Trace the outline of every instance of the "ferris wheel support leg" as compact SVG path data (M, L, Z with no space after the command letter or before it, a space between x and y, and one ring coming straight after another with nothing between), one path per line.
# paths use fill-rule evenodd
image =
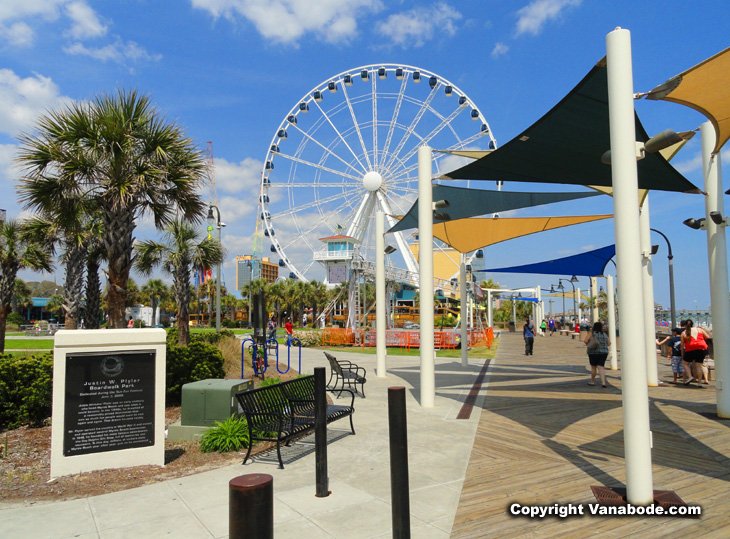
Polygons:
M425 408L434 408L435 392L434 325L434 290L433 267L433 204L432 181L432 151L429 146L423 145L418 148L418 173L419 195L418 213L419 227L419 295L420 325L420 366L421 406Z
M375 213L376 257L376 373L378 377L386 377L386 296L385 265L384 214L381 210Z

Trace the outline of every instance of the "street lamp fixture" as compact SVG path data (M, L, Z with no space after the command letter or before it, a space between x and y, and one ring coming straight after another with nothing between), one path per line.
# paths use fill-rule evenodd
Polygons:
M384 252L387 255L389 255L397 251L398 250L394 247L390 245L389 245L385 247Z
M657 229L651 228L650 230L655 232L662 236L666 242L668 247L668 263L669 275L670 297L670 313L672 328L677 327L676 320L676 313L675 296L674 285L673 262L673 256L671 244L666 235ZM657 252L652 249L652 255Z
M221 245L221 228L227 225L221 222L221 216L219 208L212 203L209 207L207 218L209 229L214 226L217 230L217 240L220 247ZM217 266L216 283L216 331L220 333L221 327L221 262L219 262ZM213 209L216 209L216 215L213 214Z
M574 283L579 282L576 275L572 275L571 279L565 279L559 278L559 287L563 292L563 300L564 298L564 289L562 283L564 281L570 283L572 288L573 294L573 312L575 316L577 313L575 289Z
M683 221L683 224L693 229L698 230L707 230L706 219L704 218L696 219L690 218Z

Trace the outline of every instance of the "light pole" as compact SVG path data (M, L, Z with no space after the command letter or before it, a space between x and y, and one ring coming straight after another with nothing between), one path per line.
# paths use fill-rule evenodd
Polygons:
M559 286L563 291L563 297L564 295L564 289L562 285L562 280L570 283L572 288L573 294L573 311L574 315L577 315L576 301L575 288L574 283L578 282L576 275L572 275L571 279L567 279L559 278L559 282L560 286Z
M673 262L673 256L671 244L665 234L654 228L649 229L655 232L662 236L666 242L668 247L668 260L669 276L670 298L671 326L673 328L677 327L676 320L675 292L674 285Z
M217 239L218 243L222 248L221 239L221 228L227 225L221 222L221 216L219 208L215 205L211 204L207 215L208 229L210 231L214 225L217 230ZM221 292L221 262L219 262L217 266L216 281L216 331L220 332L221 328L221 302L220 298ZM214 216L213 211L214 207L216 211L216 215Z
M564 324L565 316L565 302L564 289L563 285L559 281L559 285L557 285L557 288L561 290L562 302L562 311L561 316L563 320L563 324ZM551 285L551 293L555 293L555 285ZM561 329L565 329L562 326L561 324Z

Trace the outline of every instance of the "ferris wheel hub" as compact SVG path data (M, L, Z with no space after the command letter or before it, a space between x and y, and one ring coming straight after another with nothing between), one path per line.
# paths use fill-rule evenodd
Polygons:
M383 180L381 174L376 171L369 171L364 175L362 180L363 184L367 191L371 192L375 192L382 186Z

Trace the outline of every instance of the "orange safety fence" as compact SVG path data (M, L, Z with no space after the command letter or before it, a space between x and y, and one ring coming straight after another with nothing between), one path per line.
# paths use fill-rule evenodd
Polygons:
M324 328L322 335L322 345L327 346L352 346L371 347L377 345L377 334L376 330L364 329ZM420 331L394 329L386 331L386 346L404 349L420 348ZM434 336L434 347L441 349L455 349L457 345L458 332L435 331ZM470 347L475 343L487 343L487 346L491 346L492 333L490 327L488 330L470 333L469 342Z

